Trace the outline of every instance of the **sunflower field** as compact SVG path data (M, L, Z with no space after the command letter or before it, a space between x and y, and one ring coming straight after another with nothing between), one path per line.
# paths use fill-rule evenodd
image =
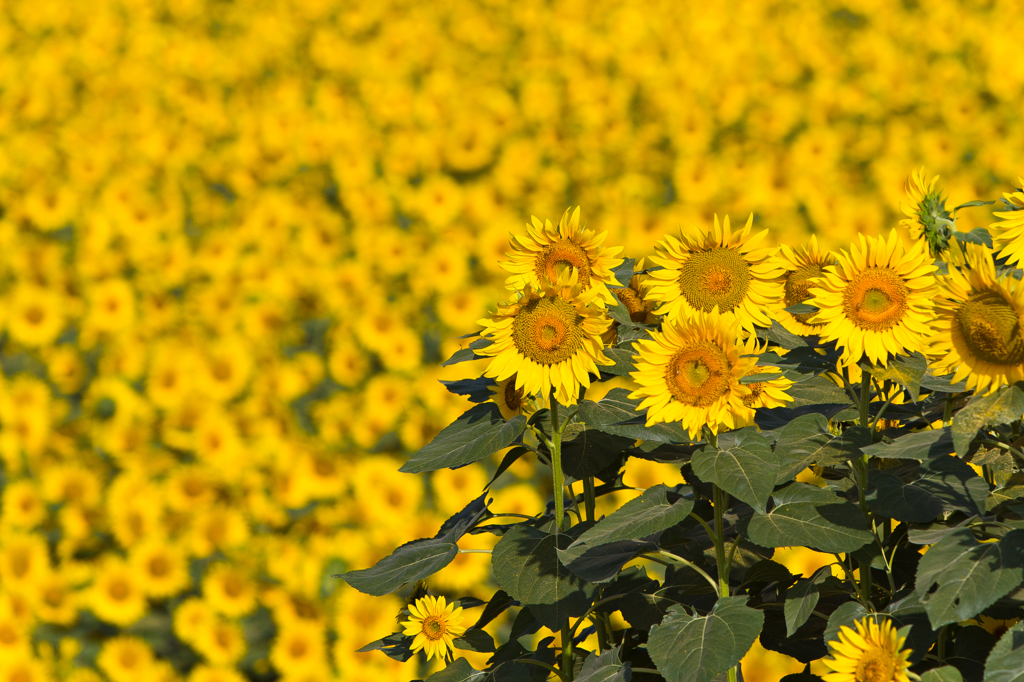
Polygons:
M250 0L0 0L0 682L239 682L569 680L1010 681L1024 679L1024 436L1024 345L1022 325L1024 17L1017 0L749 0L724 6L656 0Z

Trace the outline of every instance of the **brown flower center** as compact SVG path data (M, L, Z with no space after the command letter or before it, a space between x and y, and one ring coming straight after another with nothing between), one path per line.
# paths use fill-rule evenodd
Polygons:
M867 268L858 274L843 290L843 301L844 311L848 319L862 329L874 331L887 331L902 321L908 309L909 292L903 279L891 268L874 266Z
M813 263L801 267L787 274L784 287L785 295L784 300L787 307L800 303L811 297L809 289L817 283L814 279L823 275L822 264ZM822 323L811 323L807 321L816 313L792 315L798 322L812 326L820 326Z
M569 239L564 238L548 246L544 250L537 258L535 271L538 278L542 283L546 279L553 283L557 280L558 276L568 269L575 269L578 274L578 282L584 290L590 287L591 271L591 262L585 249Z
M446 631L446 625L443 619L438 616L432 615L423 620L422 631L425 637L432 641L437 641L442 639Z
M685 405L697 407L708 407L730 391L729 385L731 366L727 355L717 344L709 340L696 342L678 351L668 364L666 371L666 384L673 397Z
M531 301L518 312L513 322L512 337L517 348L523 355L539 364L552 365L569 359L582 347L585 337L582 325L582 317L578 315L572 304L560 298L550 298L546 297Z
M715 247L709 250L694 253L683 264L677 281L682 295L692 308L708 313L716 306L723 312L731 311L742 303L747 294L750 284L749 266L737 252L723 247Z
M1024 341L1022 337L1019 318L1014 308L998 291L987 290L972 294L956 313L956 319L969 355L986 362L1001 365L1016 365L1024 362Z
M521 410L523 398L523 388L516 388L516 375L513 375L504 388L504 397L505 403L509 411L518 412Z

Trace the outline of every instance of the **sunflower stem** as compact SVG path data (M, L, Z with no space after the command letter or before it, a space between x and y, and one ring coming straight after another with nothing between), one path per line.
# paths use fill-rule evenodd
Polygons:
M943 418L943 425L944 427L949 425L951 421L954 397L954 393L945 393L945 400Z
M593 476L588 476L583 479L586 517L588 521L596 521L596 505L595 480Z
M853 463L857 476L859 505L869 527L873 526L872 517L866 503L866 491L868 483L868 464L869 456L865 454L860 454ZM873 424L869 423L870 382L871 378L870 374L866 369L862 369L862 374L860 400L860 425L869 429L873 428ZM858 561L860 572L860 598L865 608L871 609L871 597L872 581L870 559Z
M572 635L568 618L566 618L561 629L562 659L562 679L566 682L571 682L573 679L573 652Z
M555 397L554 389L552 389L549 402L549 409L552 435L550 445L552 460L551 465L553 480L553 489L555 508L556 533L564 532L564 476L561 459L561 443L562 433L559 422L558 403Z

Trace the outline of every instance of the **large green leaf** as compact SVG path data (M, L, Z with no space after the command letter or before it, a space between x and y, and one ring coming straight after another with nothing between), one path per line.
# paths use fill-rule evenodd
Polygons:
M962 528L948 534L930 548L921 559L918 567L915 590L928 615L934 629L975 616L1024 581L1024 530L1012 530L995 542L979 543L970 529Z
M779 463L768 442L753 426L741 430L724 434L719 438L719 448L707 446L692 455L691 464L694 472L702 481L714 483L727 492L760 512L765 513L767 501L779 475Z
M443 429L430 443L419 450L399 469L407 473L419 473L446 468L454 468L478 461L509 445L522 434L526 427L527 417L518 415L507 421L503 419L496 404L487 403L474 406L453 423Z
M823 466L830 466L857 458L864 447L870 445L872 437L871 432L862 427L850 427L837 436L830 431L827 418L820 414L806 414L795 419L784 427L776 444L775 451L780 459L780 470L774 484L781 484L793 479L797 474L809 465L813 463Z
M547 627L557 631L568 616L583 616L595 589L594 585L585 582L562 565L556 551L568 547L585 526L576 526L568 533L548 533L521 523L511 527L493 548L492 565L498 585L530 610L539 621Z
M351 586L364 593L374 596L389 594L405 584L419 580L433 574L448 565L458 553L458 546L447 537L416 540L401 546L371 568L347 572L342 576Z
M890 380L900 385L910 393L911 398L915 403L919 399L921 383L927 368L927 359L920 352L916 352L911 356L897 356L889 360L885 367L871 366L869 371L872 376L879 381Z
M770 329L757 328L756 332L758 337L769 341L776 344L782 348L788 350L809 345L807 341L801 337L790 332L776 320L772 320L772 325Z
M897 477L889 472L871 469L869 490L866 496L869 509L873 512L902 522L921 523L932 521L943 512L944 506L941 500L931 493L912 484L905 484Z
M474 669L465 658L457 658L443 669L434 673L427 678L426 682L484 682L489 673Z
M608 434L595 429L588 429L579 433L571 440L562 442L562 468L565 475L575 480L581 480L588 476L594 476L614 462L619 454L633 445L634 440Z
M780 505L766 515L756 514L750 519L747 531L749 539L756 544L768 548L794 546L804 546L826 553L853 552L872 540L873 536L867 528L864 516L856 505L842 501L834 502L793 502Z
M636 411L641 401L628 398L630 390L622 388L614 388L601 401L597 402L585 400L581 402L579 409L579 421L588 428L595 428L603 432L628 438L671 443L689 442L688 434L678 422L656 424L649 427L645 426L646 411L640 412Z
M1024 622L1020 622L1009 629L1002 635L990 653L985 665L984 682L1024 682Z
M926 430L902 435L890 443L879 443L862 448L864 453L876 457L890 459L902 459L925 460L952 454L954 450L952 435L949 426L941 429Z
M921 676L921 682L963 682L963 678L959 670L952 666L943 666L925 672Z
M818 602L820 595L818 589L819 585L831 575L831 566L825 566L818 570L809 579L800 579L786 591L786 597L784 605L784 612L788 637L793 637L796 631L807 621Z
M680 495L663 484L658 484L648 489L639 497L630 500L617 510L583 533L571 546L588 545L592 547L622 540L639 540L659 531L672 527L685 519L693 508L693 501Z
M602 364L599 368L601 372L617 376L626 376L635 371L635 367L633 363L633 358L636 352L631 349L613 347L604 349L604 355L615 363L608 366Z
M823 639L825 643L838 640L838 635L844 625L853 630L855 621L867 615L867 611L860 603L853 601L847 601L834 610L830 616L823 634Z
M657 543L650 540L622 540L592 547L584 544L558 550L558 556L563 565L582 579L591 583L605 583L616 578L624 566L635 558L647 552L655 552L659 549Z
M632 675L630 662L623 664L620 658L618 648L604 651L599 655L591 655L585 660L579 673L575 678L575 682L630 682Z
M739 662L756 640L764 621L764 613L746 606L747 597L725 597L719 599L710 613L704 617L691 616L680 606L673 606L660 624L651 627L647 647L652 660L668 682L709 682Z
M962 511L968 514L983 514L990 490L987 482L982 478L967 464L955 457L940 457L925 461L920 468L920 478L912 485L930 494L942 502L945 511Z
M488 356L478 355L475 351L489 346L493 343L490 339L484 338L478 338L469 344L468 348L458 350L447 360L441 366L448 366L472 360L483 359Z
M956 452L963 456L967 454L970 445L980 429L986 426L993 426L1008 423L1021 418L1024 413L1024 394L1019 385L1011 385L985 396L976 396L961 410L953 417L952 432Z

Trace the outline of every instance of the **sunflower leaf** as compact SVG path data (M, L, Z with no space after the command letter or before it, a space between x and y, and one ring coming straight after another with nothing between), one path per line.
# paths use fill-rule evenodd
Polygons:
M862 448L863 453L871 456L888 459L906 459L925 460L948 455L954 453L953 437L949 426L944 428L921 431L900 436L890 443L879 443Z
M839 632L844 625L853 630L855 621L867 615L867 611L860 603L853 601L849 601L842 604L832 612L829 618L823 635L823 639L826 644L830 641L837 640Z
M640 405L640 401L628 398L630 390L622 388L614 388L600 402L583 400L579 405L579 419L589 428L595 428L606 433L632 439L639 439L669 443L681 443L690 442L687 432L678 422L655 424L649 427L645 425L645 412L637 412L636 408Z
M961 456L966 456L970 446L975 437L983 427L1005 424L1021 418L1024 413L1024 393L1018 383L1001 389L989 395L973 397L969 403L954 416L952 427L952 435L956 452Z
M381 596L391 593L405 584L422 579L435 573L449 564L459 552L456 544L444 538L431 538L415 540L399 547L390 555L381 560L372 568L348 572L340 577L361 592L374 596Z
M492 673L481 671L474 669L466 659L460 657L443 669L432 674L426 678L426 682L485 682Z
M797 303L795 304L784 308L784 311L793 315L799 315L801 314L806 315L818 312L820 308L811 304L803 303Z
M922 674L920 678L921 682L963 682L963 678L959 670L952 666L944 666L929 670Z
M983 245L993 249L993 243L991 235L986 228L979 227L967 232L954 232L955 239L963 243L969 243ZM995 203L993 202L967 202L969 203L957 207L955 210L969 206L985 205L985 203Z
M996 542L980 543L970 529L962 528L950 533L933 545L920 561L916 578L915 590L927 613L933 629L973 617L1024 581L1024 530L1011 530Z
M746 605L747 597L722 597L706 617L692 617L682 606L673 606L660 624L651 627L647 647L652 660L668 682L709 682L739 662L756 640L764 622L764 613Z
M809 579L800 579L786 591L786 599L784 603L784 612L788 637L793 637L796 632L809 618L818 602L820 595L817 587L831 575L831 566L826 566L819 569Z
M693 500L680 495L662 483L649 488L639 497L630 500L617 510L597 523L581 535L568 547L572 548L583 545L594 547L623 540L638 540L678 524L688 516L693 507Z
M634 269L635 259L631 258L625 258L619 266L613 269L612 273L615 280L621 287L628 287L631 279L634 273Z
M912 356L897 356L891 359L885 367L869 365L869 372L874 378L881 381L889 380L899 384L908 391L913 402L917 402L920 395L921 383L927 368L927 359L919 352L915 352Z
M802 546L828 553L853 552L871 541L874 536L867 529L864 516L856 505L841 501L837 497L835 502L793 502L780 505L767 514L754 514L747 525L748 538L755 544L768 548L791 546Z
M399 470L406 473L420 473L446 468L455 468L478 461L509 445L522 434L526 426L527 418L520 414L505 422L497 405L493 403L485 403L473 407L444 429L428 444L415 453Z
M829 427L829 420L822 414L806 414L796 418L784 426L775 447L775 452L779 462L777 474L773 485L779 485L791 480L812 463L821 466L831 466L856 458L864 447L870 445L873 435L864 427L850 427L840 434L833 434Z
M626 306L617 299L613 305L608 305L606 309L610 317L624 327L631 328L639 325L631 319L630 314Z
M490 388L496 385L493 379L484 377L451 381L440 380L446 389L453 394L466 396L472 403L481 403L490 400L493 394Z
M703 481L714 483L731 495L748 504L762 514L766 512L766 504L779 475L779 460L767 441L753 426L721 435L718 447L707 446L693 454L691 461L694 473Z
M962 511L968 514L983 514L990 490L988 484L968 465L961 460L951 457L939 457L928 460L921 465L919 478L913 485L935 497L942 503L944 511Z
M632 349L626 348L611 347L603 350L606 357L614 362L614 365L600 365L599 367L601 374L608 374L616 376L626 376L635 371L633 360L635 353Z
M557 632L565 618L583 616L596 587L585 582L562 565L557 556L557 550L567 548L577 536L588 528L588 524L579 524L566 533L551 533L520 523L511 527L493 548L492 565L498 585L530 610L543 625Z
M620 658L619 648L603 651L600 655L591 655L585 660L579 673L575 678L576 682L629 682L632 678L631 664L629 662L623 663Z
M488 356L479 355L474 351L487 347L493 343L489 338L478 338L469 344L468 348L461 349L457 351L447 360L441 366L448 366L474 360L483 359Z
M869 473L869 484L866 498L869 509L874 513L903 522L918 523L927 523L938 517L943 511L944 506L941 500L929 491L921 489L912 483L906 484L893 474L883 471L872 469Z
M985 665L984 682L1024 682L1024 622L1020 622L1008 629L1000 638L991 651Z

